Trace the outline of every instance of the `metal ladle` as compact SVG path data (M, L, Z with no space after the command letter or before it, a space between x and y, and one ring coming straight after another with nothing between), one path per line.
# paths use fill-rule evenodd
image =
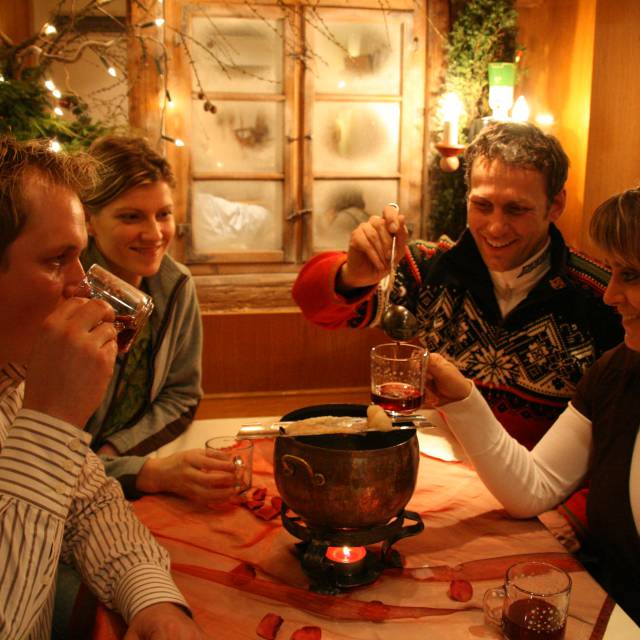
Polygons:
M392 288L395 280L396 266L395 262L396 244L396 236L392 235L391 259L391 263L388 283L384 293L384 310L381 318L380 325L384 332L392 339L396 341L408 341L414 338L418 332L418 322L414 314L402 305L390 304L389 299Z

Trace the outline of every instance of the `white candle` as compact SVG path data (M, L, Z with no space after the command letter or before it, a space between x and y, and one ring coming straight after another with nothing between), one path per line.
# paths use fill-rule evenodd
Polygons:
M445 120L443 124L443 144L450 146L458 146L458 125L457 118L451 120L449 119Z

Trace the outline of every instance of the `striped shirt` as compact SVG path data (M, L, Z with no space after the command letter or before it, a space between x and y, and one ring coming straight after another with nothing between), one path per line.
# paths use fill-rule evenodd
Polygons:
M162 602L171 602L186 607L185 601L170 576L168 554L154 540L146 528L135 518L116 480L106 478L101 462L89 449L90 435L65 422L44 414L22 408L25 370L19 367L8 365L0 368L0 640L21 638L44 640L50 637L56 571L60 558L75 565L86 583L105 605L120 612L127 623L142 608Z

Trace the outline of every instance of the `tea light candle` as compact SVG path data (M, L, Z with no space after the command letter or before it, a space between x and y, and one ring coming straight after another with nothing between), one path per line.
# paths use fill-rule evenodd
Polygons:
M342 547L328 547L325 555L330 560L334 562L351 565L363 561L366 555L366 547L352 547L344 546Z

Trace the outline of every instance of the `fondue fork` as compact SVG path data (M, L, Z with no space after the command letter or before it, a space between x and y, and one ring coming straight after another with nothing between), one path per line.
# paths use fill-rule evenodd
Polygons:
M258 423L243 425L238 429L237 438L257 438L283 436L293 437L310 435L350 434L355 435L376 432L386 433L398 430L417 429L421 430L435 427L427 417L415 414L392 419L393 428L388 430L382 430L378 428L360 428L367 423L367 418L353 418L340 426L336 426L335 430L309 434L299 433L289 434L286 429L290 425L297 424L297 421L282 421L266 425ZM350 426L358 427L352 430Z

